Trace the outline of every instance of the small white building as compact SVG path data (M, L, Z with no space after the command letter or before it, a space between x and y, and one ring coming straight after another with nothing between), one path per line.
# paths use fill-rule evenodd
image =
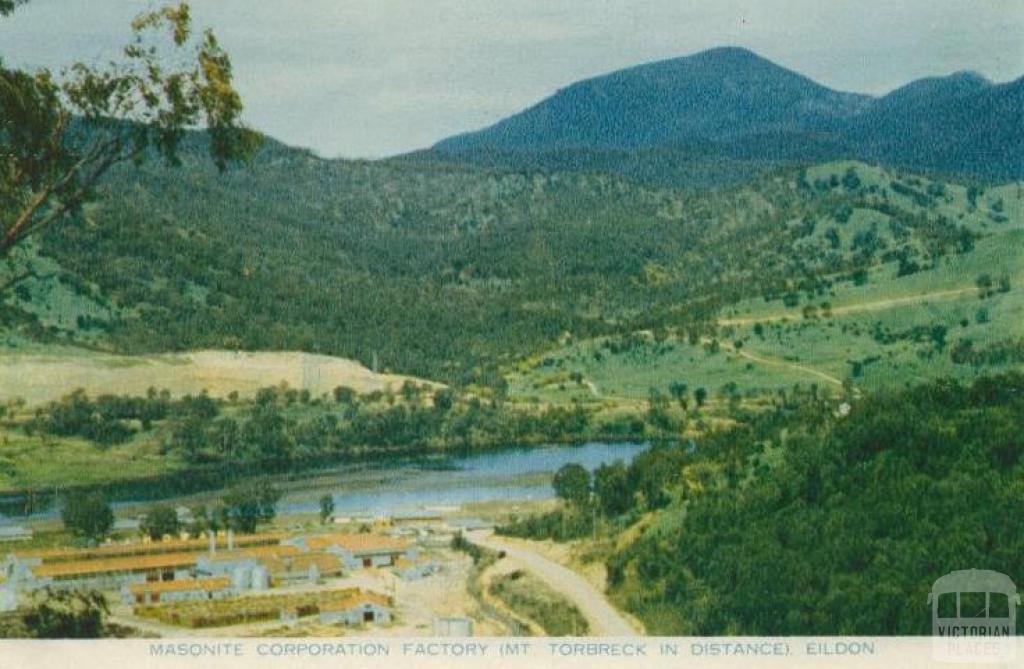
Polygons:
M472 619L459 617L436 618L434 628L435 636L448 637L471 637L473 634L473 623Z

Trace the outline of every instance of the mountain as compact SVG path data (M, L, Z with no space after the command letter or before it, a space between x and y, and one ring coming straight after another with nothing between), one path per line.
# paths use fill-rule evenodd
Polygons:
M694 139L723 140L819 124L832 119L848 117L871 102L868 97L833 91L741 48L719 48L691 56L639 66L574 84L548 99L485 130L442 141L435 148L444 151L459 151L483 145L501 150L605 149L627 149L648 148Z
M863 113L852 119L845 129L845 134L858 149L858 157L901 165L913 169L929 169L987 177L1024 178L1024 78L1005 84L993 84L974 73L959 73L944 77L919 80L878 99Z
M997 85L972 72L919 80L881 97L835 91L744 49L728 47L709 50L690 56L641 65L573 84L535 105L486 129L447 138L414 158L529 168L610 170L674 185L726 180L736 166L740 175L785 163L808 163L832 159L854 158L945 173L1000 179L1024 176L1024 164L1017 149L1024 138L1020 81Z

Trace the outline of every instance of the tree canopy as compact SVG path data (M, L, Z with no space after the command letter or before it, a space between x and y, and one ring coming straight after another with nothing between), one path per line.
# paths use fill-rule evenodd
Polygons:
M25 626L33 637L41 639L78 639L103 637L105 628L104 619L108 612L108 604L103 594L95 591L53 590L47 588L34 594L29 607L21 617Z
M179 520L175 509L169 505L161 504L153 507L148 511L141 524L140 530L154 540L158 540L167 535L176 535L180 528Z
M0 65L0 258L8 258L13 250L36 232L77 211L90 198L97 183L114 165L157 157L175 165L179 145L189 128L205 127L209 139L208 154L219 168L250 155L258 143L258 136L241 125L242 100L233 86L232 63L212 31L193 32L189 5L182 2L139 15L131 25L132 37L117 60L100 69L76 61L57 74L47 70L29 71ZM12 13L21 0L0 0L0 16Z
M259 524L268 522L273 519L276 513L276 503L280 498L280 494L269 482L256 480L239 484L227 492L223 498L227 527L245 533L253 533Z
M591 476L588 470L581 465L574 463L563 465L556 473L553 479L553 485L556 496L575 506L580 507L586 504L589 498L591 486Z
M107 536L113 526L114 519L112 509L103 495L97 492L74 492L65 496L62 503L61 512L61 518L66 528L74 535L94 541L98 541Z
M951 571L966 568L992 569L1011 575L1024 571L1021 519L1024 515L1022 430L1024 375L985 376L967 387L946 379L901 392L880 394L857 403L848 415L837 415L827 402L813 401L762 416L752 423L706 437L694 455L682 460L667 482L677 498L654 525L669 529L643 532L640 539L614 554L608 563L611 593L643 619L650 633L707 635L924 634L930 632L930 613L925 602L932 581Z

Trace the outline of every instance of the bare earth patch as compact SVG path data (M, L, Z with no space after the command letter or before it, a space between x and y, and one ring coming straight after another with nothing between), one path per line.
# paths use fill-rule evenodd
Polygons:
M31 404L54 400L80 388L92 395L103 394L144 395L149 388L166 389L176 396L206 392L214 396L224 396L232 392L249 397L262 388L282 383L299 390L307 390L315 396L330 392L337 386L348 386L361 393L391 388L396 391L407 380L434 386L438 384L399 375L375 373L354 360L297 352L240 352L209 350L186 353L139 356L125 356L87 352L46 355L33 354L0 356L0 402L21 397Z

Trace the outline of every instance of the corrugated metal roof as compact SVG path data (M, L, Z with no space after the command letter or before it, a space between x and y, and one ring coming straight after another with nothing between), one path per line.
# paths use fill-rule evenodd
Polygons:
M202 555L203 559L213 562L224 562L243 559L261 559L267 557L286 557L301 554L303 550L297 546L288 544L267 546L258 546L228 551L224 550L211 554Z
M170 581L130 584L129 589L131 593L136 595L149 594L156 594L170 592L197 591L195 590L210 591L224 590L232 586L231 579L227 577L204 579L187 579Z
M284 559L273 557L262 559L261 563L274 575L302 573L308 571L310 567L315 566L321 574L336 574L343 571L344 565L338 556L327 553L307 553Z
M311 536L306 539L306 545L312 550L322 550L332 546L338 546L354 554L392 552L403 552L409 549L410 544L405 540L398 538L369 534L338 533L334 534Z
M209 538L146 542L136 542L125 544L111 544L83 549L67 548L37 549L11 552L14 557L22 559L40 559L44 562L71 561L130 555L146 555L150 554L205 550L209 545ZM288 535L282 533L266 533L262 534L234 536L234 545L239 547L278 543ZM217 537L216 544L219 549L223 549L227 544L226 537Z
M162 569L195 565L198 553L187 552L100 559L60 562L40 565L30 568L36 577L51 577L86 576L99 574Z
M320 612L332 612L347 611L355 607L367 604L373 604L383 607L390 607L391 603L390 598L384 595L378 593L366 591L362 591L344 597L340 599L323 603L319 607Z

